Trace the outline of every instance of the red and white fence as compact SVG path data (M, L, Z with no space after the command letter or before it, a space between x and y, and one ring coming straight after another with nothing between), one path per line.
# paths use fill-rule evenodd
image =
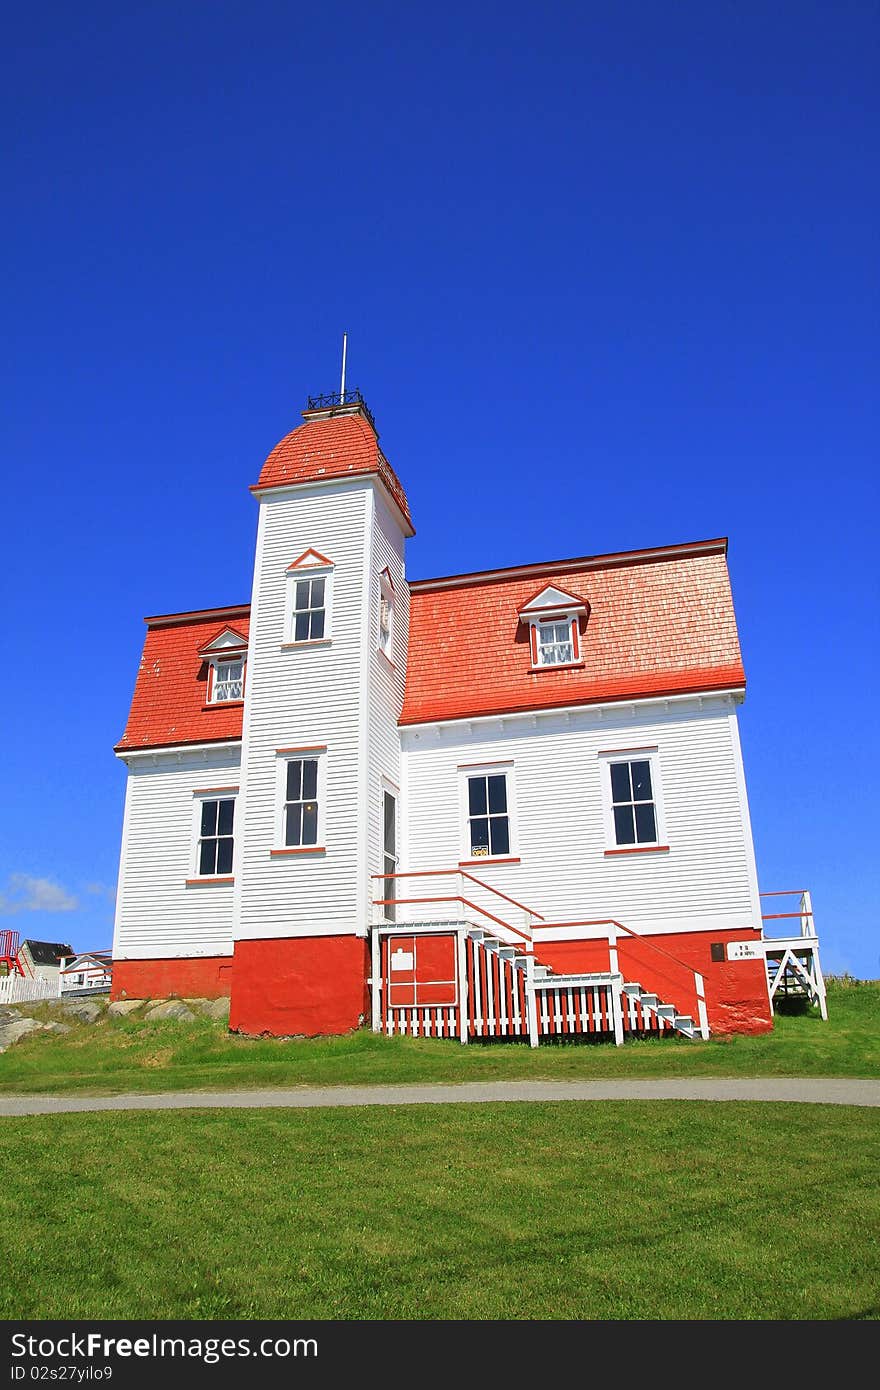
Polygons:
M526 1038L535 1047L542 1039L594 1036L622 1042L625 1034L681 1032L709 1036L703 975L620 922L607 919L555 925L602 928L608 944L608 971L558 975L535 960L532 925L545 921L540 914L461 869L408 872L374 876L382 896L376 898L372 966L372 1018L374 1031L411 1036L457 1038L462 1042ZM653 976L664 983L663 998L624 980L636 979L647 952ZM417 879L427 892L399 891L400 880ZM400 910L406 911L406 922L397 922Z

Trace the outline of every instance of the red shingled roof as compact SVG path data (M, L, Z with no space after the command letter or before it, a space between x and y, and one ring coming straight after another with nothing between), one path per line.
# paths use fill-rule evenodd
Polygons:
M410 641L402 724L742 686L745 682L726 563L726 540L654 550L433 581L415 582L411 587ZM590 616L579 635L583 668L532 672L527 627L519 622L518 611L533 596L538 582L573 589L590 603Z
M740 687L745 683L726 563L726 541L717 541L412 583L408 671L401 724ZM226 623L247 636L248 606L147 618L148 629L127 727L116 751L241 738L242 705L206 706L207 666L198 654ZM517 613L539 590L551 584L583 596L591 610L579 633L583 667L532 672L527 630Z
M412 530L412 523L407 500L402 485L378 445L378 437L366 417L360 413L331 415L305 411L305 423L292 431L277 444L265 461L255 490L343 477L373 474L378 475L393 498Z
M246 638L249 628L249 607L229 608L147 618L147 632L126 730L115 750L121 752L143 748L240 739L242 732L242 707L241 703L206 706L208 665L198 653L226 622Z

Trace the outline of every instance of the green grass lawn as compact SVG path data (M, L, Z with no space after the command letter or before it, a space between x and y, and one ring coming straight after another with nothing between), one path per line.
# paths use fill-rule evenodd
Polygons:
M880 1312L880 1128L875 1111L852 1107L726 1103L616 1103L401 1107L354 1110L71 1115L0 1120L0 1163L14 1197L0 1226L0 1318L193 1318L836 1319L875 1318Z
M364 1030L344 1037L312 1040L249 1039L228 1035L224 1027L204 1019L193 1024L107 1019L96 1025L75 1025L68 1035L35 1034L0 1054L0 1094L161 1092L170 1090L530 1078L594 1078L668 1076L880 1076L880 983L830 983L828 1023L823 1023L814 1009L803 1015L777 1017L774 1032L756 1037L735 1036L694 1042L677 1038L628 1043L620 1049L608 1044L542 1046L535 1051L521 1044L461 1046L452 1042L402 1038L386 1039ZM38 1017L48 1012L42 1007L31 1010Z

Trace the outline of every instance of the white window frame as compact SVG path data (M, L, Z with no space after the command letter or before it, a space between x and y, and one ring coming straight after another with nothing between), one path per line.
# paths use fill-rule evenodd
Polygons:
M208 699L208 703L220 705L241 703L244 698L244 688L246 676L246 653L242 652L216 656L209 659L210 673L210 681ZM220 672L223 668L240 662L241 668L241 694L225 701L217 697L217 689Z
M325 853L326 848L327 772L327 745L310 746L288 747L276 750L276 784L274 841L271 853L276 856L293 856ZM287 765L296 760L317 760L317 787L316 798L318 806L316 841L315 845L288 846L285 842L285 818L287 779Z
M394 665L394 651L396 620L395 590L389 575L385 571L379 576L378 587L377 620L377 649L390 664ZM382 623L382 608L383 602L387 602L389 609L389 626L387 636L383 636Z
M207 875L201 872L200 865L202 809L205 802L231 800L233 804L233 866L235 853L235 840L237 832L236 818L239 787L219 787L208 789L200 789L193 792L193 805L191 865L190 879L206 882L233 878L233 867L227 872Z
M285 622L284 629L284 646L303 648L327 645L332 641L333 582L334 568L332 564L310 564L286 570ZM296 605L296 588L298 581L320 579L325 580L324 597L324 631L322 637L297 640L295 635L297 610Z
M393 873L399 873L401 858L401 806L399 786L383 775L380 779L380 803L379 826L380 852L380 871L383 875L387 870L386 858L393 860ZM395 803L395 844L393 854L387 851L385 845L384 809L386 795L392 797ZM391 889L387 896L396 897L400 892L400 880L392 880ZM394 921L396 917L396 909L392 907L388 916L389 909L382 908L385 920ZM379 881L383 890L386 881ZM384 891L380 895L386 896Z
M580 645L580 625L577 613L569 610L556 610L529 616L529 632L531 667L532 672L551 671L584 665ZM541 654L540 627L550 623L556 624L567 623L572 651L572 658L564 662L542 663L540 659Z
M459 862L467 866L507 861L519 857L518 823L513 759L468 765L464 764L458 766L459 827ZM509 841L509 848L506 853L499 855L474 856L471 851L468 779L472 777L486 777L500 775L505 776Z
M600 776L606 854L649 852L669 848L667 832L659 748L655 745L601 751L597 756ZM631 763L640 761L649 762L655 819L656 841L618 844L616 838L611 779L611 766L616 763Z

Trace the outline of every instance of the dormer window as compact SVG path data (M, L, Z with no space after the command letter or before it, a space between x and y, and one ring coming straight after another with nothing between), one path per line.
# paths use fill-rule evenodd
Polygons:
M285 644L289 646L316 644L330 642L330 612L333 566L331 560L310 548L287 568L287 596L285 634Z
M580 645L581 624L588 618L589 606L585 600L554 585L547 585L518 611L519 620L528 628L532 672L583 666Z
M213 702L225 702L233 700L241 700L243 695L244 661L239 659L224 661L219 661L215 664L214 673L212 698Z
M567 619L540 621L536 624L537 632L537 664L543 667L570 664L575 660L575 636L572 623Z
M247 639L235 629L226 626L201 649L199 654L208 667L207 686L207 706L242 702L244 695Z

